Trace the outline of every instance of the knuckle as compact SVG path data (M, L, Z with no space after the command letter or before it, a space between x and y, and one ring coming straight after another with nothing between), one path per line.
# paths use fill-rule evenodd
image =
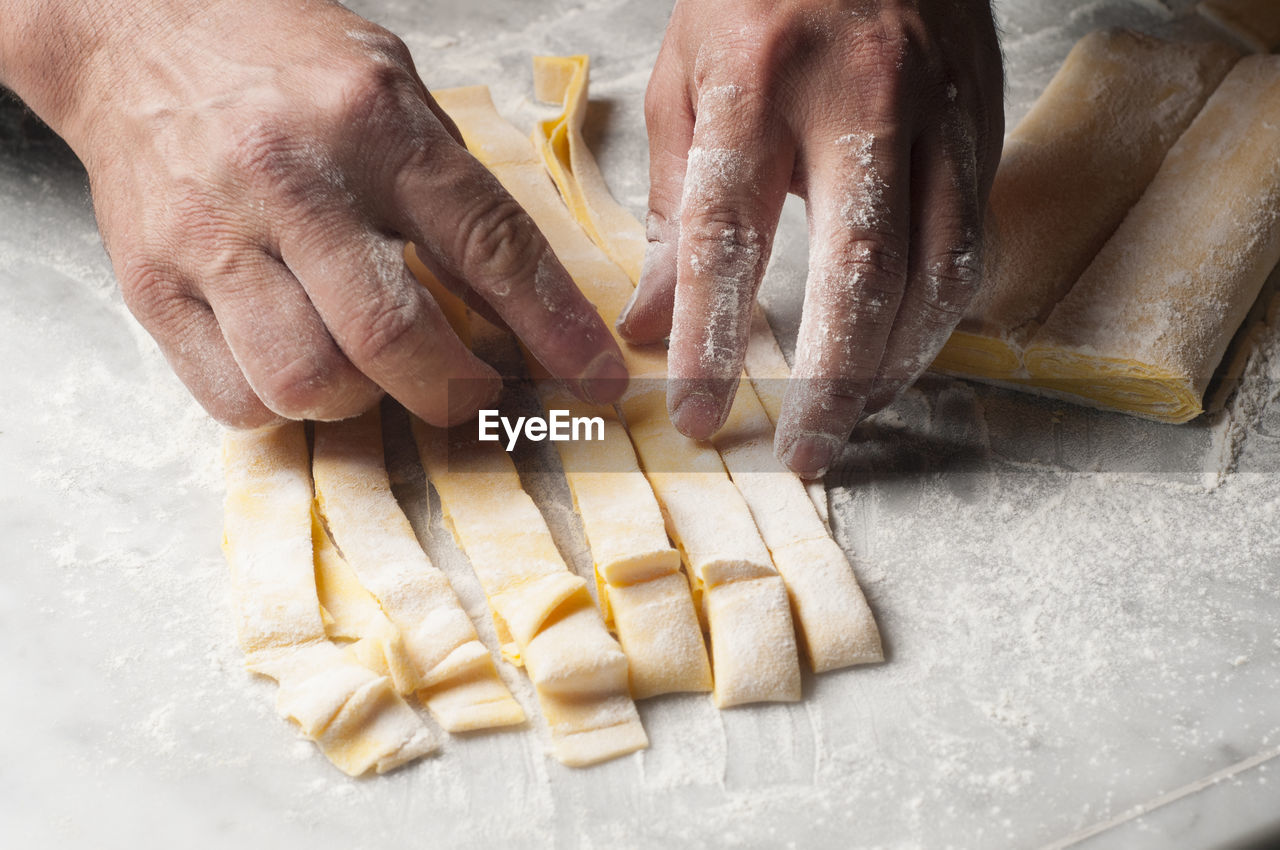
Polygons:
M542 253L532 219L515 200L509 197L490 197L465 217L460 228L462 242L458 254L463 260L465 276L482 284L493 296L504 297L533 277Z
M376 62L392 64L404 69L413 68L413 63L410 51L403 40L390 31L380 26L370 24L363 29L350 33L351 37L365 48L370 58Z
M712 242L734 248L758 248L762 239L760 231L754 224L750 216L742 210L730 205L712 205L692 213L681 231L693 240Z
M273 410L281 415L294 419L315 418L322 413L335 394L336 383L341 371L335 357L312 353L296 357L273 370L261 380L256 388L262 399Z
M342 118L353 117L379 109L401 106L405 88L410 79L403 67L391 62L370 61L356 64L344 69L336 84L334 105Z
M729 205L716 205L698 210L682 227L682 238L688 246L690 262L695 273L705 270L716 276L729 274L738 280L763 273L763 268L768 258L766 236L746 212Z
M144 323L160 320L169 315L185 300L186 294L178 275L170 263L156 259L151 255L139 255L124 259L120 264L117 272L121 285L122 294L127 305Z
M863 283L863 288L872 291L901 291L908 270L907 249L901 237L894 233L866 234L853 239L843 247L839 264L847 274Z
M924 306L939 313L957 316L962 313L978 288L982 275L981 253L976 246L966 246L951 249L936 257L929 263L924 271L919 299Z
M651 207L646 215L645 224L646 240L651 243L668 243L678 241L680 230L680 223L678 219L670 217L657 208Z
M419 314L418 303L410 297L387 300L366 312L362 320L358 321L348 334L350 352L355 362L379 365L411 357L418 344Z
M412 69L411 61L400 62L381 51L374 51L368 58L348 63L334 72L321 108L329 123L340 132L362 134L381 140L416 138L426 135L425 118L429 113Z

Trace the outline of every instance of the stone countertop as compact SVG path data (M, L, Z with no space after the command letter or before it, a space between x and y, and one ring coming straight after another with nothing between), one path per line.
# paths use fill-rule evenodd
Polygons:
M829 480L834 525L876 610L890 655L887 664L806 678L804 702L715 711L706 697L672 696L641 704L651 749L590 770L568 770L547 757L541 728L449 738L442 754L385 777L347 780L272 711L274 685L245 673L234 640L221 542L219 435L124 309L96 234L85 177L72 155L11 103L0 107L0 418L0 681L0 824L24 846L338 847L481 846L723 846L1196 848L1261 837L1280 829L1280 625L1280 405L1280 331L1268 330L1226 412L1182 426L1155 425L947 379L930 378L861 430ZM491 82L498 107L523 126L545 111L529 99L531 54L590 52L594 70L588 135L620 200L642 211L647 185L641 98L668 4L604 0L478 0L465 4L390 0L350 4L404 37L431 87ZM1009 0L998 3L1008 64L1011 127L1082 33L1116 23L1163 34L1209 35L1185 2ZM390 445L396 486L435 560L447 571L487 637L482 596L445 532L405 445ZM789 350L798 320L805 259L803 206L789 201L762 299ZM583 559L561 483L546 479L547 515L576 567ZM503 671L530 706L522 674Z

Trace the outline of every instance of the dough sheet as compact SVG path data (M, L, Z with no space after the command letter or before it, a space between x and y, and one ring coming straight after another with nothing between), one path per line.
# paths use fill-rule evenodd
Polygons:
M754 312L747 358L749 384L740 385L727 424L712 440L751 514L787 588L797 622L814 669L819 671L883 660L878 630L848 561L827 528L825 488L818 481L807 484L782 466L771 450L774 426L780 415L783 389L791 373L759 306ZM540 99L557 99L565 104L562 116L539 124L533 139L573 215L595 239L603 231L614 234L608 241L635 243L644 231L634 217L613 199L581 135L589 78L587 57L536 57L534 65L535 92ZM639 271L632 262L628 271L626 258L636 252L610 248L602 245L636 283ZM662 418L666 409L650 398L644 412ZM641 403L630 401L633 411Z
M746 507L712 446L688 440L672 427L662 402L660 412L648 395L661 394L666 374L666 355L661 346L636 347L618 340L636 387L620 405L635 453L661 505L669 534L681 549L692 582L702 594L710 632L716 703L723 706L762 700L792 700L800 698L798 657L786 592ZM556 192L533 145L497 114L486 88L472 87L436 92L437 100L459 127L469 147L532 216L550 242L556 254L611 327L628 300L633 287L625 272L600 251L575 221ZM712 605L710 596L724 593L729 579L751 581L733 592L735 605ZM754 644L761 623L767 623L778 643ZM731 539L725 528L738 531Z
M582 579L569 571L537 507L523 489L513 463L498 443L480 443L466 427L448 431L414 419L413 428L424 468L439 495L445 519L486 593L499 635L508 643L503 652L526 668L551 734L553 754L566 765L584 766L645 748L649 744L629 692L628 658L608 632Z

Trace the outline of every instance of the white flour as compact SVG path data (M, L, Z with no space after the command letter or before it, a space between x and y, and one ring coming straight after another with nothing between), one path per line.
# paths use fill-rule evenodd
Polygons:
M103 845L125 844L145 821L151 838L201 846L192 836L254 837L311 847L484 846L809 846L837 834L851 847L1033 846L1099 820L1277 742L1280 666L1277 636L1280 489L1277 333L1267 335L1229 411L1215 422L1164 427L931 377L860 432L831 481L833 522L880 620L890 660L884 665L808 678L804 703L715 711L706 697L670 696L640 706L653 745L647 752L583 772L550 761L526 676L502 664L503 676L534 719L529 729L450 738L442 755L383 778L348 781L307 745L297 745L272 709L273 687L242 672L218 547L221 521L218 434L123 308L95 239L79 179L49 165L27 173L1 160L0 196L17 197L20 214L0 208L0 336L6 356L0 447L6 505L0 524L11 581L0 587L0 624L11 652L4 665L26 699L0 702L4 746L38 794L22 812L0 801L5 820L64 839L79 839L90 818ZM594 97L615 99L610 121L587 129L611 184L639 212L647 180L638 106L663 12L612 0L503 5L507 17L486 30L464 11L443 8L434 22L405 0L380 5L377 17L405 36L431 86L493 81L500 109L525 125L540 111L527 97L531 52L594 52ZM1045 2L1007 20L1014 118L1084 26L1137 16L1132 7L1092 3L1067 18ZM496 645L481 592L446 533L403 436L389 446L393 483L437 565L447 573L488 645ZM796 328L796 287L804 279L804 230L791 208L766 290L781 328ZM530 477L530 487L558 500L545 514L575 570L590 569L565 489L556 476Z

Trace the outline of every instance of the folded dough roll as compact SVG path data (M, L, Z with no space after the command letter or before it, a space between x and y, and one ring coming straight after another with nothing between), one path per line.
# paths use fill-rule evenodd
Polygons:
M1232 337L1280 256L1280 57L1251 56L1241 61L1230 73L1185 134L1175 144L1146 192L1028 347L1024 359L1032 380L1077 401L1169 422L1184 422L1201 413L1201 398Z
M1032 109L1007 138L989 202L984 285L933 366L936 370L971 377L1006 380L1022 378L1021 349L1088 265L1157 172L1167 151L1190 123L1239 55L1223 44L1175 44L1125 30L1103 30L1081 38Z

